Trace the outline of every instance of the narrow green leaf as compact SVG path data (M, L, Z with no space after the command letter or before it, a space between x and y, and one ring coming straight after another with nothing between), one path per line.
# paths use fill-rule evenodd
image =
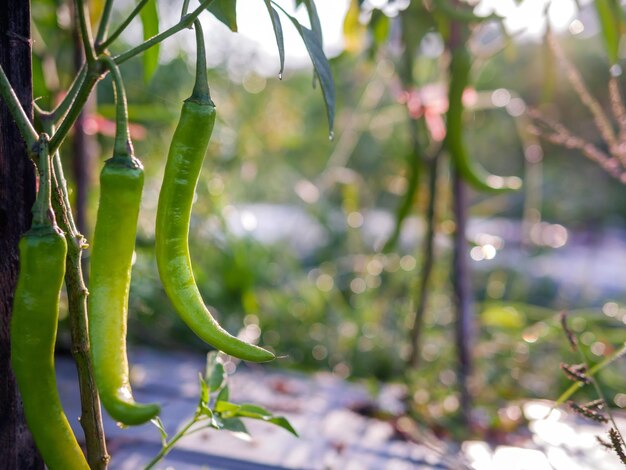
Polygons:
M318 79L319 79L326 108L329 126L330 138L333 138L333 132L335 108L335 88L329 62L324 53L321 41L317 34L311 30L301 25L294 17L290 15L278 4L274 4L289 18L294 25L301 36L311 59Z
M210 394L209 386L202 376L201 372L200 374L199 372L199 380L201 389L200 398L200 404L204 403L205 404L209 402Z
M301 25L294 19L296 26L302 37L314 67L321 86L323 96L326 108L330 135L333 135L335 104L335 89L332 74L328 60L323 52L322 45L314 32Z
M320 44L324 45L323 44L323 37L320 19L314 2L313 0L304 0L304 4L305 4L311 25L312 31L318 36Z
M216 402L224 401L228 401L229 399L229 389L228 385L225 385L219 392L216 398Z
M601 28L607 54L610 62L614 64L618 62L618 58L620 37L620 28L619 21L620 15L616 8L622 8L612 0L596 0L594 3Z
M357 0L351 0L350 5L344 20L343 27L343 33L346 51L350 53L357 53L365 46L366 34L366 29L364 25L360 23L359 19L360 15L360 7Z
M270 16L272 23L277 44L279 54L280 66L279 75L279 79L282 79L282 74L283 76L285 58L284 41L282 26L278 12L273 8L271 4L271 0L264 0Z
M256 415L264 417L269 417L273 416L271 412L264 408L263 407L251 404L242 404L239 409L239 413L244 413Z
M239 405L226 401L218 401L220 402L216 402L214 407L214 411L218 413L232 413L238 411L240 407Z
M140 13L141 22L142 22L144 41L158 34L159 30L159 18L156 0L151 0L143 7ZM147 84L151 80L158 65L159 57L159 45L157 44L143 53L144 81Z
M208 385L211 392L216 392L225 384L226 380L226 373L224 367L222 363L218 362L213 369L210 376L207 379Z
M379 46L385 42L386 42L390 32L390 19L380 10L374 9L370 23L370 27L375 44Z
M151 421L159 431L162 445L165 446L167 443L167 438L168 436L160 417L156 416L158 417L151 419Z
M251 439L250 435L244 423L241 419L237 418L229 418L223 420L223 429L227 430L233 433L237 437L241 439L246 441L250 441Z
M214 414L212 410L210 409L206 403L202 403L200 406L200 411L202 414L203 415L207 417L211 420L213 420L214 416Z
M213 351L207 354L206 370L205 375L205 380L208 386L210 393L213 393L223 387L226 381L227 377L223 364L221 359L216 351Z
M211 427L218 430L223 429L224 426L222 418L216 414L214 414L209 425Z
M236 32L238 31L236 13L236 0L215 0L206 8L211 13L220 21L228 27L231 31Z
M286 418L282 417L278 416L280 417L274 417L270 418L267 420L268 422L276 425L286 430L294 435L294 436L299 437L298 433L297 432Z

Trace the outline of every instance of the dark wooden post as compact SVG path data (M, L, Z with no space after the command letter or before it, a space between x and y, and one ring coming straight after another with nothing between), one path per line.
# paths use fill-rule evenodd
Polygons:
M36 450L30 434L25 424L21 404L14 377L10 367L10 349L9 326L13 296L18 270L18 242L20 235L28 229L31 219L31 207L35 198L35 175L33 166L27 157L26 148L6 107L0 99L0 466L7 470L18 470L43 469L43 463ZM32 83L30 25L30 2L26 0L5 0L0 12L0 62L28 115L32 115Z

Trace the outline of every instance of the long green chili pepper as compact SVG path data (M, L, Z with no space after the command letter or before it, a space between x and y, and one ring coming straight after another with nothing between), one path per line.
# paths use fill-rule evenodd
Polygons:
M255 362L269 361L275 358L274 354L259 347L245 342L231 335L219 325L205 305L196 284L191 265L188 243L189 225L193 197L215 120L215 108L210 96L207 77L203 39L200 24L196 20L194 24L198 46L196 81L191 97L184 102L179 122L174 134L169 151L162 185L159 197L156 224L156 256L160 277L168 297L183 320L201 339L223 352L242 359Z
M129 380L129 368L126 350L127 312L133 253L135 244L137 224L144 178L142 163L132 155L132 144L129 137L125 94L119 70L111 60L103 59L112 72L116 94L117 112L117 125L114 156L106 161L100 176L100 196L90 262L90 295L88 300L89 332L96 384L104 407L112 417L123 424L134 425L146 422L159 413L159 407L155 404L140 404L135 402Z
M47 217L50 212L50 163L47 144L48 137L43 133L39 141L40 190L33 211L34 218L32 228L19 241L20 269L13 304L13 311L10 328L11 342L11 361L22 399L26 420L37 447L45 463L50 470L64 470L69 469L88 470L89 467L64 413L58 394L54 364L54 352L59 311L59 297L63 282L67 247L64 236L56 224Z
M449 94L448 97L447 128L445 144L449 151L453 163L464 180L476 189L482 191L499 192L519 189L522 181L517 177L503 177L490 174L478 165L472 162L464 144L463 133L463 124L462 120L464 107L462 101L463 92L468 84L471 65L471 56L465 45L460 45L451 51Z

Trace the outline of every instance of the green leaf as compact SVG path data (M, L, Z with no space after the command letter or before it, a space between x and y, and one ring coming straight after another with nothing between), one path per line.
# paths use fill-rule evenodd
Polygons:
M213 351L207 354L207 358L205 378L211 393L216 391L223 387L226 382L227 376L223 364L216 351Z
M236 14L236 0L214 0L206 9L211 13L220 21L228 27L232 32L238 32Z
M223 419L223 429L227 430L233 433L237 437L241 439L246 441L250 441L251 439L250 435L244 423L241 419L232 417L234 418Z
M240 407L241 406L227 401L220 401L216 403L214 407L214 411L218 413L233 413L238 411Z
M372 13L372 17L370 21L370 27L375 44L379 46L383 43L386 42L389 35L390 29L390 20L381 10L375 9Z
M270 417L274 415L271 412L264 408L263 407L251 404L241 404L238 412L244 415L248 414L263 417Z
M225 385L219 392L216 398L216 402L224 401L228 401L229 399L229 389L228 385Z
M202 376L203 375L199 373L199 378L201 390L200 397L200 403L202 404L206 404L209 402L210 396L210 392L209 387L207 383Z
M274 415L264 408L256 405L248 404L239 405L225 401L221 401L215 404L214 412L226 415L221 417L225 425L227 421L237 418L246 418L264 421L278 426L297 436L299 436L286 418Z
M151 419L151 423L152 423L156 426L159 431L162 445L165 446L167 443L167 438L168 436L160 417L156 416L158 417Z
M360 12L360 7L357 0L351 0L350 5L344 20L343 27L343 33L346 51L349 53L357 53L364 47L366 38L366 27L359 22Z
M280 417L273 417L268 419L267 422L274 424L286 430L294 435L294 436L299 437L298 433L297 432L286 418L282 417L278 416Z
M317 76L320 82L327 113L330 135L332 139L333 133L335 106L335 88L329 62L324 53L321 41L317 34L311 30L303 26L283 9L276 4L284 14L289 18L294 25L301 36L311 59Z
M312 0L304 0L304 4L305 4L310 21L312 31L316 34L319 39L319 43L323 45L323 36L322 31L321 24L314 1Z
M282 75L284 70L285 55L284 44L284 40L281 21L277 11L273 8L271 4L271 0L265 0L265 3L268 10L273 27L278 49L280 62L279 79L282 79Z
M223 364L218 362L215 365L211 372L211 375L207 377L208 386L211 392L216 392L225 384L226 380L226 373Z
M212 420L213 420L214 416L214 414L212 410L208 407L206 403L201 403L200 408L200 412L205 416Z
M140 16L143 29L143 38L146 40L158 34L159 30L159 20L156 0L152 0L147 2L140 12ZM158 44L146 50L143 54L144 76L144 82L148 83L153 76L158 65L159 57L159 46Z
M333 135L335 104L335 90L334 83L329 63L323 51L322 46L317 37L312 31L304 27L298 23L297 29L299 30L312 61L318 78L320 82L323 96L326 107L330 135Z
M618 59L620 36L620 12L616 9L621 9L621 6L612 0L596 0L594 3L601 28L609 61L613 64L617 63Z

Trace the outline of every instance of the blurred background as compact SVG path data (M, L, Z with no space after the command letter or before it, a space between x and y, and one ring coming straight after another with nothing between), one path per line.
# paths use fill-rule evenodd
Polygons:
M411 188L411 158L416 137L425 156L436 155L445 129L448 57L442 36L428 24L420 31L414 50L403 43L403 20L419 18L420 1L317 1L325 44L338 92L334 137L331 141L320 87L312 88L313 70L302 41L288 22L284 21L286 68L280 81L278 55L270 20L262 2L238 2L237 34L209 14L204 17L212 96L219 114L196 194L190 232L193 267L203 297L226 329L285 356L270 367L311 371L328 370L345 379L365 382L375 390L383 382L403 383L410 414L444 433L451 433L460 408L454 329L456 313L451 284L454 222L449 164L445 152L438 159L434 217L428 218L429 198L428 165L421 165L405 221L399 226L397 214ZM531 130L530 107L567 127L575 135L605 147L589 113L545 39L551 33L601 106L609 112L608 80L622 71L610 68L595 11L591 2L487 0L473 2L475 15L502 14L503 22L484 22L474 29L471 43L474 60L464 131L472 158L496 175L518 175L525 183L521 190L498 195L469 192L468 250L475 336L471 349L475 363L469 385L474 395L476 424L484 431L516 428L521 416L510 405L528 397L555 399L569 384L558 367L571 356L557 316L562 309L571 313L571 325L597 362L623 343L626 318L626 202L623 185L580 152L547 142ZM185 32L162 44L155 73L148 75L140 58L123 65L136 154L144 162L146 173L130 299L129 342L163 350L208 350L176 316L159 281L154 254L154 226L158 196L168 147L183 99L190 95L195 67L193 32ZM99 87L73 140L61 150L68 168L73 168L72 195L84 233L91 238L98 196L97 177L103 161L111 156L114 130L113 94L108 77ZM69 84L76 61L71 16L67 2L48 0L33 3L35 27L35 95L45 107ZM622 360L602 373L602 382L614 407L626 407L625 366ZM143 39L139 21L111 49L120 52ZM178 20L178 7L158 1L161 30ZM419 350L414 354L416 308L424 298ZM306 12L289 1L279 2L307 25ZM427 256L435 257L426 291L421 287ZM423 246L430 220L435 233L430 256ZM134 3L119 1L113 21L119 21ZM69 347L69 330L60 331L60 346ZM409 87L405 70L407 54L412 61ZM397 243L384 246L397 228Z

